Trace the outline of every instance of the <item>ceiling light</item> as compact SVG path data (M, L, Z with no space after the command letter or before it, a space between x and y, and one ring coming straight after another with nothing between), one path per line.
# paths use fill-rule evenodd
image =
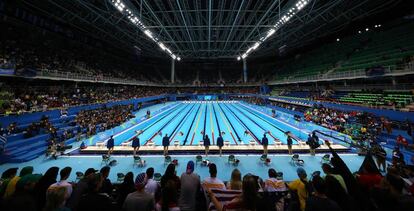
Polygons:
M160 42L158 44L162 50L165 50L166 48L164 44Z
M260 43L258 42L256 42L252 48L253 48L253 50L257 49L259 47Z
M134 14L134 10L129 8L128 7L123 1L125 0L111 0L112 5L122 14L133 24L139 28L144 34L159 45L161 49L168 53L169 55L175 59L176 57L172 52L171 50L166 47L164 43L159 42L159 38L154 35L150 30L146 29L146 27L138 17Z
M238 62L241 58L239 55L237 58Z
M177 57L177 61L180 61L182 59L179 57Z
M250 52L258 48L261 43L271 36L281 27L286 23L298 12L295 11L299 11L305 7L310 1L311 0L298 0L292 7L288 9L286 13L278 20L276 22L273 26L274 28L269 29L265 37L261 37L258 42L256 42L253 46L249 47L246 51L242 56L243 59L247 57Z

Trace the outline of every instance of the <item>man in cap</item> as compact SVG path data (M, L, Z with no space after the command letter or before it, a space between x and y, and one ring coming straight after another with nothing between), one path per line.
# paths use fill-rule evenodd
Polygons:
M182 211L191 210L196 210L196 201L197 191L200 190L200 176L195 173L194 172L194 162L190 160L187 164L186 172L182 173L181 178L181 192L179 200L179 206Z
M124 202L123 206L123 210L128 211L133 211L137 210L144 211L151 211L155 209L154 205L155 205L154 197L150 194L145 192L145 186L147 182L146 175L146 173L142 173L136 176L135 183L136 191L129 194L127 196Z

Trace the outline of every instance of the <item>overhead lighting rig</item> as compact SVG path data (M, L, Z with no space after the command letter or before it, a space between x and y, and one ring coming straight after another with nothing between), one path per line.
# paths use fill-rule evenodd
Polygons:
M250 47L242 54L237 57L237 60L243 59L247 58L248 55L255 50L264 42L270 37L279 29L285 24L297 13L305 7L310 1L311 0L298 0L286 13L267 31L266 35L262 37Z
M165 52L173 59L180 61L181 59L180 57L176 55L163 43L148 29L146 27L140 19L136 16L132 10L127 7L125 3L121 0L110 0L110 1L115 8L121 13L126 16L129 21L136 26L150 39L154 42Z

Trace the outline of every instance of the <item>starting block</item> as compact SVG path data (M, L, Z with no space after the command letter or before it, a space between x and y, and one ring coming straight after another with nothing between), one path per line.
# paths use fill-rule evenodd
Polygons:
M307 145L306 142L300 141L298 141L299 146L306 146Z
M174 141L174 146L177 147L180 145L180 142L177 140Z
M275 146L277 147L281 147L282 146L282 142L278 141L275 141Z
M101 148L105 147L105 143L103 142L97 142L96 145L97 147Z
M150 147L155 147L155 146L154 142L150 141L146 144Z
M228 141L224 141L224 146L230 146L230 142Z
M256 141L252 140L250 140L249 143L250 146L255 146L256 145Z

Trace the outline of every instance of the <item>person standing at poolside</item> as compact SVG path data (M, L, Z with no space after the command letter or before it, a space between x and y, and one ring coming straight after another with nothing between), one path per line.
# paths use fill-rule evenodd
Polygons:
M219 154L221 158L222 152L222 148L224 144L223 138L222 138L221 134L220 134L217 139L217 145L219 148Z
M114 147L114 139L112 134L107 142L108 156L110 156L113 151Z
M164 134L166 135L163 137L162 143L164 150L164 156L168 155L168 148L170 143L169 139L168 134Z
M205 148L205 153L206 157L208 156L209 148L209 147L211 143L210 144L210 140L208 136L209 135L205 135L203 142L204 142L203 144Z
M140 138L139 140L138 135L134 136L132 139L133 155L135 157L140 147Z
M266 136L266 135L265 133L262 139L263 150L263 154L267 155L268 153L268 140Z
M289 155L292 155L292 146L293 142L291 137L288 133L287 137L287 141L288 151Z

